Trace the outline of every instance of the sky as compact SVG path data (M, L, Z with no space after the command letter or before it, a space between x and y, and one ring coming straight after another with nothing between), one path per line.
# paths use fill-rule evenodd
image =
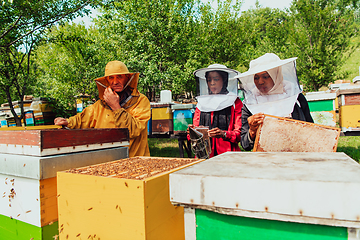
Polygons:
M292 1L293 0L259 0L259 4L264 7L277 8L281 9L288 8L289 8ZM80 18L75 19L74 21L75 23L79 23L83 21L86 26L92 25L91 24L91 17L96 17L98 13L96 10L93 10L91 15L86 17ZM255 4L256 0L243 0L243 4L241 8L242 11L245 11L251 8L255 8ZM216 4L216 0L212 2ZM205 1L212 1L210 0L202 0Z

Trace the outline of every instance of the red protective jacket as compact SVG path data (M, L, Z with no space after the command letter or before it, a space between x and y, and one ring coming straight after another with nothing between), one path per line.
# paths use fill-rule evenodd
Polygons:
M230 124L226 133L226 138L212 138L212 151L210 157L214 157L214 147L216 143L217 154L220 154L229 151L240 151L239 144L241 137L241 113L243 104L239 98L237 98L233 106L234 106L231 110L231 117ZM199 126L200 116L200 109L196 108L193 119L193 126ZM213 112L211 112L211 122L213 117Z

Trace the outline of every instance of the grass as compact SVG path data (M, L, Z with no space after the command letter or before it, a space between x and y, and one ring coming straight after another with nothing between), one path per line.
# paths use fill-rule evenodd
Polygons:
M337 152L343 152L349 156L350 157L359 162L360 162L360 136L341 136L339 140L338 145Z
M346 77L345 76L345 80L350 80L351 82L353 78L357 76L359 76L360 56L360 48L357 48L350 57L346 60L344 64L341 68L339 72L339 73L343 73L347 72L348 73ZM351 45L355 45L359 43L360 41L360 37L356 37L352 39L351 40Z
M151 156L158 157L180 157L178 142L176 139L162 138L150 138L148 139L150 150ZM337 152L343 152L358 162L360 162L360 136L342 136L339 138ZM183 154L187 157L186 153Z

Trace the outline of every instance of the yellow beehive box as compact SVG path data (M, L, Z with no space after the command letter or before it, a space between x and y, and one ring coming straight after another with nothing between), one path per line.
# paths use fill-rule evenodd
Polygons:
M360 128L360 105L346 105L344 106L340 106L340 111L339 109L340 115L340 126L343 128Z
M95 165L83 168L73 169L63 172L58 172L58 201L59 223L59 239L133 239L158 239L185 239L184 232L184 213L182 207L171 205L169 197L169 173L176 171L201 161L193 159L177 158L136 157Z
M173 113L171 108L171 104L156 103L152 103L154 104L151 104L152 116L152 120L164 120L168 119L172 120L173 118Z

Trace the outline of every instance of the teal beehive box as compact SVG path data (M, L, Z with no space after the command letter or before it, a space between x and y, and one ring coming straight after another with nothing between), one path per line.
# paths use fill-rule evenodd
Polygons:
M176 104L171 107L171 108L173 112L173 118L174 134L177 134L186 132L188 125L193 123L193 117L195 110L195 105L193 104Z

